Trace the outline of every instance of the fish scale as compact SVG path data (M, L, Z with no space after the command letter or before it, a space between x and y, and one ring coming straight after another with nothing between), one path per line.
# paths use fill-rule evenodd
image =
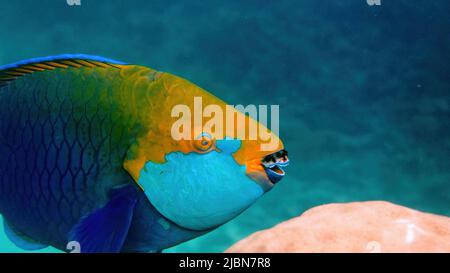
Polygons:
M128 174L118 172L128 147L125 142L123 129L116 125L112 103L109 99L110 107L100 108L97 100L109 89L113 88L113 80L109 83L103 79L104 88L97 88L99 80L107 70L100 69L88 71L62 70L56 78L55 71L23 76L1 89L0 108L1 122L0 126L2 174L0 182L1 191L0 196L1 207L9 210L1 210L10 225L33 238L42 238L40 243L49 244L63 248L67 242L67 235L70 230L79 220L81 216L103 205L106 201L108 188L117 183L123 183L129 180ZM83 85L88 87L83 97L76 88L80 71L84 74ZM109 181L102 181L98 178L113 173L116 178ZM111 80L119 71L108 71ZM31 206L21 206L24 202L32 204ZM31 222L35 228L28 229ZM115 133L118 137L111 137Z

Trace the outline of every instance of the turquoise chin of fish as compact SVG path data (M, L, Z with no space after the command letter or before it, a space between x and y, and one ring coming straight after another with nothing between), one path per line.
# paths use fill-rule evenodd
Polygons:
M232 154L239 149L241 140L218 140L217 145L221 152L214 151L204 154L189 153L185 154L178 152L171 153L166 156L166 162L162 164L147 162L140 174L139 183L143 188L146 195L153 205L161 214L182 227L194 230L205 230L213 228L230 220L239 214L257 200L265 192L260 186L246 175L246 167L240 165L233 159Z

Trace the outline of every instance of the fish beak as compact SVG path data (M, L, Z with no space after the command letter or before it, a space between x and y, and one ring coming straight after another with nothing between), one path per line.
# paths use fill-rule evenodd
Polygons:
M279 182L285 175L285 172L283 168L289 165L289 163L288 154L286 150L281 150L277 152L266 156L262 159L262 163L261 164L265 171L271 183L275 184Z
M285 176L284 166L285 167L289 165L289 161L287 151L282 149L274 153L266 154L262 154L256 158L247 160L245 164L246 166L246 174L261 186L266 193L269 190Z

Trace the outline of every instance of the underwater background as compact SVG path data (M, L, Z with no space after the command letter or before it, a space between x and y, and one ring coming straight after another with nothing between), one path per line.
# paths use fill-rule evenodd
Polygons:
M83 53L107 57L130 63L144 65L181 76L190 80L231 104L280 104L280 135L289 153L291 164L287 169L287 177L240 216L209 234L169 249L164 252L221 252L237 241L256 231L267 228L300 214L309 208L326 203L371 200L385 200L423 211L450 216L450 2L446 0L381 0L381 5L369 6L366 0L208 0L160 1L138 0L81 0L81 6L69 6L65 0L0 0L0 65L30 58L65 53ZM0 252L24 252L12 244L0 230ZM54 248L46 248L42 252L56 252Z

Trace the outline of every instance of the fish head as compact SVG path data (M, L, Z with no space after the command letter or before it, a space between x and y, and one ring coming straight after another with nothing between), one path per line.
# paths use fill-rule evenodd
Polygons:
M276 134L251 117L228 105L223 101L210 93L183 79L170 74L164 73L160 78L164 91L153 99L158 101L151 114L152 118L159 117L152 123L150 136L142 141L152 149L147 149L148 157L139 175L138 183L142 188L152 205L165 217L183 228L194 230L210 230L234 218L252 204L261 196L268 191L285 176L284 168L289 162L283 143Z

